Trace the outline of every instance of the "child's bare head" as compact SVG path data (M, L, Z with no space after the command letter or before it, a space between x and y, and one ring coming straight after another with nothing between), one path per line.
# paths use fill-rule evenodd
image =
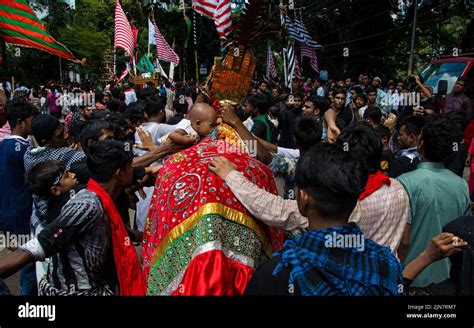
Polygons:
M203 103L195 103L189 112L189 120L190 118L192 128L198 133L200 137L204 137L208 135L216 124L217 118L217 114L213 107L207 104Z

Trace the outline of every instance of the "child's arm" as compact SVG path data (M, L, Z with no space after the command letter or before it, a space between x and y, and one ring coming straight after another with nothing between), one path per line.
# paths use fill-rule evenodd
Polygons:
M197 136L188 135L185 130L179 129L172 132L169 136L170 140L174 143L178 145L187 146L189 147L195 144L197 140Z

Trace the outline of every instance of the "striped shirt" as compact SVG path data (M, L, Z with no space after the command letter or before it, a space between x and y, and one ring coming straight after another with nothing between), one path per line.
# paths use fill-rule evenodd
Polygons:
M22 246L23 250L30 254L35 260L42 261L46 258L51 257L47 270L46 280L50 286L60 292L74 293L88 291L102 288L113 289L115 279L113 255L111 245L111 235L108 225L108 221L100 200L94 192L83 189L67 202L62 209L58 217L44 228L34 239Z
M65 147L58 148L44 147L37 147L35 148L31 148L27 150L24 156L25 173L28 173L31 168L44 161L53 160L59 161L69 169L72 164L82 160L86 155L82 152ZM47 201L44 199L33 194L33 203L34 205L31 220L31 225L35 230L40 224L40 220L46 215L47 209Z

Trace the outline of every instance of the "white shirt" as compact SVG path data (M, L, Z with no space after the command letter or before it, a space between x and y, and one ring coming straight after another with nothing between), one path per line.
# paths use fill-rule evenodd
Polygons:
M317 96L319 96L324 97L325 95L324 89L323 87L319 87L317 90Z
M300 157L300 153L299 149L294 149L278 147L277 150L277 154L282 156L286 158L294 159L298 159Z
M134 90L128 90L130 91L125 91L125 101L126 105L128 105L133 102L135 102L137 101L137 97L136 94Z

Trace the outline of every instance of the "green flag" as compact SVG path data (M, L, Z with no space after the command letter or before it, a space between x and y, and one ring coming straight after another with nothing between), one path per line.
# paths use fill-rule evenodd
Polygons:
M153 74L154 70L154 67L152 63L147 55L143 55L139 61L136 65L137 69L142 72L148 72L152 74Z

